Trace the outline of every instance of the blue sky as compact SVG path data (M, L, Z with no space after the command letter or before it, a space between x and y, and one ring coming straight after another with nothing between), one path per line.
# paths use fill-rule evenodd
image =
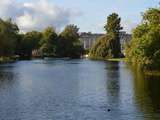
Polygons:
M51 1L58 5L82 12L82 14L81 16L76 18L73 22L79 26L81 27L81 31L87 31L100 32L104 32L103 27L106 20L107 16L113 12L115 12L119 14L121 16L123 24L125 24L128 29L130 29L126 31L130 31L131 27L132 27L140 22L141 18L141 12L145 11L147 8L152 7L158 6L158 4L159 0L49 0Z
M72 23L78 25L79 28L80 26L80 31L86 31L97 32L99 33L104 32L103 27L106 21L107 16L113 12L115 12L119 14L119 15L122 19L122 25L127 32L130 32L132 28L134 28L141 20L141 12L144 12L147 8L154 7L158 6L159 0L41 0L42 1L47 1L47 3L52 4L55 6L57 6L63 11L64 17L65 15L66 11L70 11L70 14L73 14L67 19L66 19L64 24L60 26L62 27L66 24ZM16 1L18 3L33 3L35 4L39 2L40 0L13 0ZM65 18L61 16L59 16L60 18L65 19ZM11 0L12 2L14 1L12 0ZM46 11L48 10L46 9L45 9ZM62 10L65 9L64 11ZM56 24L58 27L57 23Z
M107 16L113 12L115 12L119 14L121 16L124 26L128 27L126 31L130 31L131 28L140 22L141 18L141 12L145 11L147 8L152 7L158 6L158 4L159 0L52 0L53 3L60 5L64 7L71 8L77 10L78 10L83 13L82 14L81 16L74 20L74 23L79 25L80 26L82 31L87 31L100 32L104 32L103 27L106 20Z

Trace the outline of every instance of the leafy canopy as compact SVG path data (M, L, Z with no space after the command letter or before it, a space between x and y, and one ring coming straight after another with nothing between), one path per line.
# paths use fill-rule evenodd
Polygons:
M121 53L120 40L119 35L120 31L122 28L120 24L121 20L121 18L117 15L119 14L113 13L107 17L107 22L105 26L104 27L106 31L106 35L98 39L91 49L90 52L90 57L93 58L99 59L116 58L121 57Z
M160 9L158 8L150 8L143 14L143 18L142 23L135 28L133 32L131 44L126 48L126 52L128 60L133 63L140 65L143 69L150 69L148 70L160 69L160 31Z

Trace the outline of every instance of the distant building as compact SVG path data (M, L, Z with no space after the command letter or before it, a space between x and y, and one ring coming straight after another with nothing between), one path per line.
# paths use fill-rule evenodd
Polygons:
M104 35L105 34L100 34L88 32L89 33L83 32L81 33L80 34L80 41L83 43L84 49L90 49L97 39L98 38Z
M125 32L121 32L120 34L120 38L121 50L125 50L124 49L125 42L126 43L131 41L131 34L129 34Z
M83 43L84 49L90 49L96 41L97 39L98 38L103 36L104 35L106 34L102 34L87 32L89 33L83 32L81 33L80 34L80 41ZM131 35L126 33L127 32L121 32L120 35L120 39L121 49L123 50L124 49L123 46L126 41L130 41L131 39Z

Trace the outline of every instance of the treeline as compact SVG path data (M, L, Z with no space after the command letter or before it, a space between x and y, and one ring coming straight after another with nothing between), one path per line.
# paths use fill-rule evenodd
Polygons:
M28 32L24 34L20 34L18 26L9 19L10 20L4 20L0 19L0 58L11 57L16 55L23 59L26 58L31 58L32 56L41 57L46 57L44 56L51 57L62 57L79 58L83 52L83 48L82 44L79 40L79 35L78 33L79 29L77 26L73 25L67 25L64 29L60 34L57 34L54 28L52 27L48 27L44 30L42 32L36 31L34 31Z
M118 58L123 57L123 54L125 54L126 60L135 66L135 65L145 70L149 71L160 70L160 8L149 8L142 16L143 18L141 23L134 29L132 34L132 38L130 42L126 42L125 47L125 51L122 55L120 45L120 40L119 35L120 31L122 28L120 24L121 18L117 15L119 14L114 13L108 16L106 25L105 26L106 34L97 40L95 44L93 46L90 51L90 58L97 59L104 59L104 60L112 58Z
M126 45L126 56L129 62L133 63L131 64L139 65L142 69L147 70L151 70L149 71L156 70L160 70L160 8L150 8L142 15L143 19L142 18L142 23L137 26L133 31L132 39L130 43Z
M121 20L121 18L117 15L119 14L113 13L107 17L107 22L105 26L104 27L106 31L106 34L98 39L91 49L90 52L90 58L95 59L103 59L116 58L123 57L123 53L122 55L121 51L120 38L119 33L120 35L120 31L122 28L120 24Z

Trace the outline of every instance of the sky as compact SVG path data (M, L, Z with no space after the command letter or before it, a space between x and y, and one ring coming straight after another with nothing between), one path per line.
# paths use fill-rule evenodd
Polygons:
M140 23L142 18L140 13L142 13L149 8L153 7L157 7L160 6L159 4L160 0L0 0L0 17L3 19L12 18L12 19L19 27L22 32L26 32L30 31L35 30L41 31L42 30L48 26L52 26L56 28L58 32L59 31L62 31L65 26L69 24L73 24L77 25L80 29L81 32L83 32L104 33L104 27L103 27L106 22L107 18L108 15L114 12L118 13L122 20L121 19L121 24L125 31L129 33L131 33L132 29L136 27L136 25Z

